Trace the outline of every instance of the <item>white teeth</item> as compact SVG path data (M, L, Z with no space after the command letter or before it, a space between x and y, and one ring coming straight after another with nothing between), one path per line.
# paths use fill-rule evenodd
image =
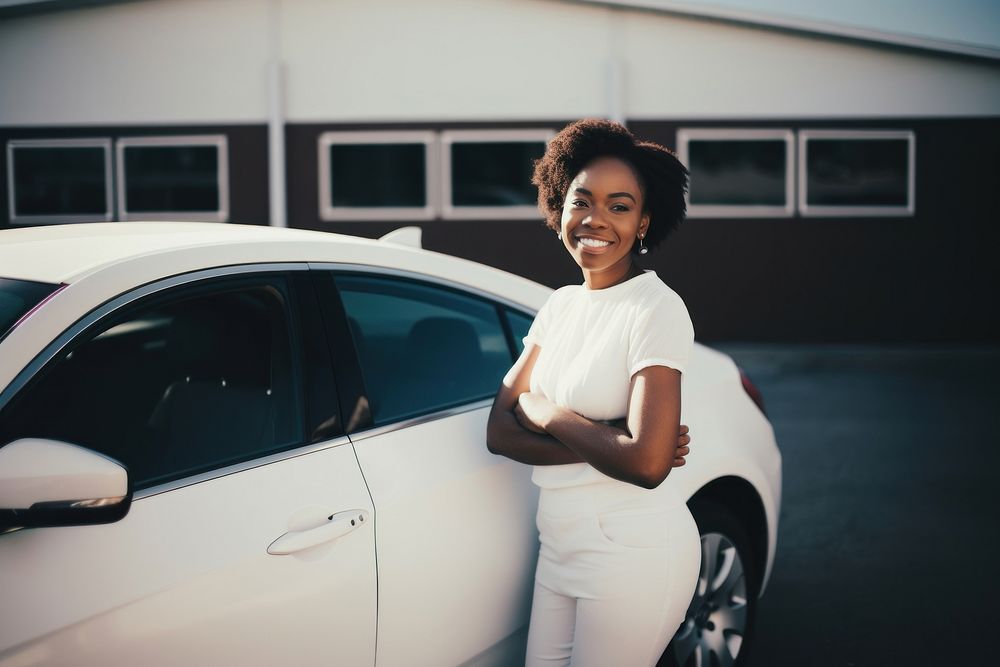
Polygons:
M587 237L582 237L578 239L581 245L594 248L605 247L611 245L611 242Z

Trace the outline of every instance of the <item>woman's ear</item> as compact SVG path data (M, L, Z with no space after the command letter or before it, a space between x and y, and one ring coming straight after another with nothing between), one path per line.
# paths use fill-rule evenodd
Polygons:
M649 226L650 222L650 217L648 212L641 217L639 226L638 233L640 237L645 237L648 231Z

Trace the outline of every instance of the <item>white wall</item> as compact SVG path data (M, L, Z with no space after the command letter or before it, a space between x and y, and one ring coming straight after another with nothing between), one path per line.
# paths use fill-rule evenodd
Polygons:
M283 38L289 73L288 116L296 120L563 118L606 113L604 73L607 48L606 9L534 0L375 0L371 2L325 2L321 0L287 0ZM571 82L564 75L571 64L583 73Z
M290 122L561 119L613 113L617 102L628 118L907 116L1000 115L1000 65L657 14L548 0L146 0L0 21L0 125L266 122L267 114L266 68L271 31L279 35L286 79L284 107ZM616 102L608 75L611 62L619 63L623 85ZM269 25L268 2L277 3L277 25Z
M1000 114L1000 63L971 61L924 52L907 51L714 22L619 10L625 38L628 100L626 104L629 118L712 117L972 116Z
M266 0L150 0L42 14L0 21L0 125L124 123L260 122L266 117Z

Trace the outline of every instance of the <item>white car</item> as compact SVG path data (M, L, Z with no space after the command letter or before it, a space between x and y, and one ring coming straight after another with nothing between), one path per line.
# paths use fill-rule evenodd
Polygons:
M0 665L505 665L522 661L537 545L534 515L537 497L528 468L487 452L484 433L492 398L548 288L483 265L419 249L419 230L403 229L377 241L307 231L192 223L107 223L0 231ZM704 559L699 590L667 660L726 665L740 652L774 559L782 467L772 430L754 390L729 357L697 344L683 383L683 422L691 426L693 453L666 481L684 491L701 528Z

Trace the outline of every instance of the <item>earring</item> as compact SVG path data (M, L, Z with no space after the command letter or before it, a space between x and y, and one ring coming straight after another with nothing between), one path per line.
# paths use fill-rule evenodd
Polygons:
M648 253L648 248L644 246L643 236L639 236L640 244L639 254L644 255Z
M559 232L557 232L557 239L562 240L562 235L561 231Z

